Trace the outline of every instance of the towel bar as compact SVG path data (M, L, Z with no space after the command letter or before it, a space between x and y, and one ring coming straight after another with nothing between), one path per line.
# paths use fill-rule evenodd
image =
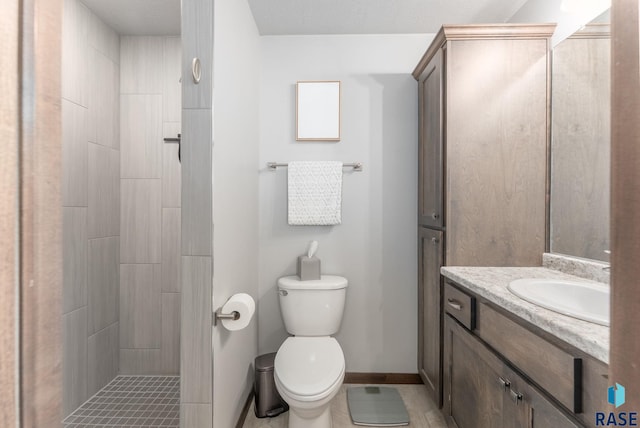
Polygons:
M277 167L287 167L289 163L283 162L284 163L278 162L267 162L267 167L272 170L276 170ZM362 163L358 162L353 162L355 163L345 163L344 162L343 167L350 167L354 169L354 171L362 171L363 167Z

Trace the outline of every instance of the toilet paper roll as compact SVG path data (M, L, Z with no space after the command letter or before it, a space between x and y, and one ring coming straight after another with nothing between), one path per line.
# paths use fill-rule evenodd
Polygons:
M223 326L230 331L235 331L243 329L249 324L255 311L255 303L252 297L245 293L239 293L232 296L223 306L221 312L224 314L229 314L235 311L239 313L240 317L236 320L228 319L222 319L221 321Z

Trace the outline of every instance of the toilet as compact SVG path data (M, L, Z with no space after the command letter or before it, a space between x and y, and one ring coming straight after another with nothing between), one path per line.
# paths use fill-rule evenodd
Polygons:
M274 379L277 390L290 407L289 428L328 428L332 427L330 408L330 402L338 392L344 379L345 369L345 361L343 352L337 340L331 336L339 330L343 314L348 280L339 276L323 275L317 280L302 281L296 276L289 276L278 279L278 286L280 307L286 329L292 336L286 339L277 352L274 365Z

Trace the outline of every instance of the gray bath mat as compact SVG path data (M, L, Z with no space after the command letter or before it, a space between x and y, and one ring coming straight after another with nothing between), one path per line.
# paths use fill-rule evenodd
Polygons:
M347 400L350 413L353 424L358 425L380 427L405 426L409 424L409 417L401 396L395 388L389 387L367 386L363 387L349 387L347 390Z

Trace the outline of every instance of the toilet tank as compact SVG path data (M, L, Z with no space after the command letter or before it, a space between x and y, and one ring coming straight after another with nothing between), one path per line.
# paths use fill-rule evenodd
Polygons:
M302 281L296 276L283 277L278 280L279 299L281 311L286 329L289 333L298 336L330 336L336 333L340 327L345 306L346 290L348 283L347 279L343 277L323 274L319 280Z

